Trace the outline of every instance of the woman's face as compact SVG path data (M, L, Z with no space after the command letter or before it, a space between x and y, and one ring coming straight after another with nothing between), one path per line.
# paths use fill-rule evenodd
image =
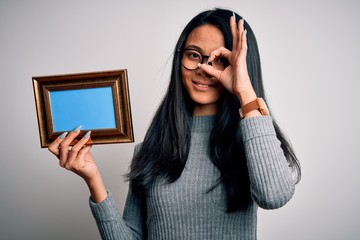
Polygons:
M218 113L218 102L224 90L224 88L220 82L215 78L208 75L202 70L199 68L195 70L189 70L182 66L182 82L189 95L194 103L193 115L197 116L202 115L213 115ZM196 49L203 55L209 55L214 50L225 45L224 37L222 33L219 29L212 25L207 24L196 28L190 33L185 44L185 48ZM207 59L203 62L206 63Z

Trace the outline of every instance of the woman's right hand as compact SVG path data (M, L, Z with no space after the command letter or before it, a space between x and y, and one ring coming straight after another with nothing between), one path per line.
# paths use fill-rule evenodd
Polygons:
M57 138L53 141L47 149L54 154L59 160L60 166L66 169L75 173L84 179L88 186L91 193L92 199L95 202L100 202L107 197L107 193L104 185L99 171L94 158L90 151L92 145L86 145L90 138L90 132L86 133L74 146L70 146L71 142L79 135L80 129L67 133L64 133Z

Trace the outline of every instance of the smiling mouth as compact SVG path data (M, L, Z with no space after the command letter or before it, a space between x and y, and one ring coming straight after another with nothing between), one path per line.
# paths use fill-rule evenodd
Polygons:
M204 84L193 81L193 85L194 84L197 86L205 88L215 87L217 84Z
M200 84L196 84L197 86L204 87L210 87L210 85Z

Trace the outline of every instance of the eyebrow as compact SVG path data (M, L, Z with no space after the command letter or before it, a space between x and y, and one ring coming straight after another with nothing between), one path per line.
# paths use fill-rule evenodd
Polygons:
M201 52L202 53L203 53L202 49L199 47L195 45L188 45L186 46L185 47L185 48L189 48L197 50Z

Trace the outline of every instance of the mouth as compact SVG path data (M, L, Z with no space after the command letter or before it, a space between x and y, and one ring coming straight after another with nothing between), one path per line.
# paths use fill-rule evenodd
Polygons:
M196 86L202 88L210 88L215 87L219 84L215 83L215 84L204 83L196 81L193 80L192 83Z

